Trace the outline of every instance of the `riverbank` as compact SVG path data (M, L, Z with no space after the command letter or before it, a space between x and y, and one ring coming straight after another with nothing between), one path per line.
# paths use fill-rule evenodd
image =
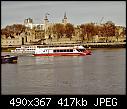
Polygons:
M126 48L126 42L118 42L116 43L89 43L82 45L87 48L89 47L92 48Z
M49 45L56 46L66 46L70 45L68 46L72 45L70 46L82 45L86 48L92 48L90 49L101 48L126 48L126 42L116 42L114 43L88 43L74 44L66 44L68 43L62 44L61 43L46 45L41 45L44 46L51 46ZM20 46L3 46L5 47L1 47L1 52L10 52L10 51L15 49L16 48Z

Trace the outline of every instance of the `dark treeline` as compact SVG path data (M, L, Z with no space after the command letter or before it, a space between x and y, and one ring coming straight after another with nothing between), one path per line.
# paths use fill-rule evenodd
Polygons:
M24 25L20 24L15 24L8 26L8 24L5 28L1 29L1 35L5 35L6 37L6 38L10 36L11 37L15 36L13 35L16 34L14 35L19 35L23 32L25 32L26 27Z

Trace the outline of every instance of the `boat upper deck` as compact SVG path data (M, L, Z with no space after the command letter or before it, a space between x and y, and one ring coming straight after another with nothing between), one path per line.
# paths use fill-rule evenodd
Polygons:
M53 50L58 49L86 49L82 46L50 46L46 47L48 46L44 47L39 46L36 48L41 49Z

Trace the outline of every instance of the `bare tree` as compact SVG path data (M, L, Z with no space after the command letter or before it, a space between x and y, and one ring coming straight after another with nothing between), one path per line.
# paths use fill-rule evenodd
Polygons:
M106 36L106 42L110 41L108 39L108 38L114 36L115 36L115 25L113 23L109 22L108 22L104 24L102 28L102 32L104 36L105 38Z
M94 37L97 33L97 29L95 25L93 24L95 23L86 23L88 24L83 24L80 26L82 33L82 35L80 36L84 37L82 36L87 37L87 38L89 42L92 38L92 43L93 41L93 35ZM83 37L83 39L84 39L84 38Z
M70 38L71 41L72 36L74 33L74 26L72 24L68 23L65 25L65 33L67 38Z
M53 34L56 34L57 35L57 39L62 38L62 37L64 34L64 25L59 23L58 23L54 25L53 24L52 30Z
M9 26L8 24L5 28L1 29L1 33L2 35L6 35L8 38L8 36L12 36L14 33L17 34L22 34L20 33L25 32L26 27L24 25L20 24L14 24Z

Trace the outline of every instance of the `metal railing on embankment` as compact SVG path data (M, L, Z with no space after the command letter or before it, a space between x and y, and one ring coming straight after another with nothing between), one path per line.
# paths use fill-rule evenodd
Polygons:
M119 47L117 48L121 47L125 47L126 46L126 42L116 42L112 43L52 43L44 45L38 45L41 46L45 46L43 47L48 46L76 46L81 45L86 47L97 48L102 48L107 47L105 48L110 47L108 48L112 47L116 47L114 48ZM21 45L15 46L11 45L13 46L3 46L0 48L14 48L21 47ZM30 44L29 46L31 46ZM24 44L24 46L25 46L25 45ZM27 44L27 46L28 46L28 45Z

